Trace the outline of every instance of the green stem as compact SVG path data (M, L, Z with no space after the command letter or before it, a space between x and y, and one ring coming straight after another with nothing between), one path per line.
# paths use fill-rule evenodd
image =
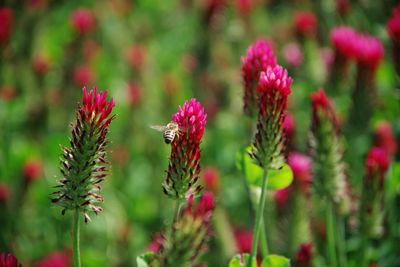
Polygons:
M336 224L338 240L337 249L339 257L339 262L340 266L347 266L346 248L345 233L345 227L344 218L340 216L338 216L335 212L336 220Z
M261 236L260 245L261 243L261 252L264 259L267 255L268 257L268 248L267 237L265 225L265 221L263 217L262 219Z
M330 265L330 267L338 267L337 263L336 244L336 235L334 219L334 209L332 201L328 200L327 215L326 213L327 219L326 217L327 223L327 229L328 253Z
M80 220L79 222L80 216L79 209L76 209L75 212L73 219L73 253L74 263L74 267L79 267L81 266L80 253Z
M247 262L247 267L251 267L252 265L253 258L255 257L257 253L258 243L259 234L262 226L264 209L265 205L267 187L268 179L268 171L265 167L264 172L263 180L262 182L261 197L260 197L256 213L256 220L254 229L253 236L252 248L248 264Z
M181 199L177 199L176 202L174 214L174 218L172 224L172 228L174 224L179 218L180 214L182 205L182 201Z

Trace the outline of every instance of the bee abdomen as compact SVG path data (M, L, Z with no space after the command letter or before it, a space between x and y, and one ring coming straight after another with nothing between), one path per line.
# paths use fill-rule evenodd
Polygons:
M175 132L170 130L166 130L163 135L165 143L168 144L170 144L173 140L175 136Z

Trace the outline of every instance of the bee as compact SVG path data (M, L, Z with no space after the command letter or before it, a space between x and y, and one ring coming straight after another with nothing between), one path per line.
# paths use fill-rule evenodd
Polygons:
M163 137L166 144L168 144L172 143L175 138L175 137L179 135L179 128L178 124L172 121L166 125L162 126L163 125L153 125L149 127L160 132L163 132Z

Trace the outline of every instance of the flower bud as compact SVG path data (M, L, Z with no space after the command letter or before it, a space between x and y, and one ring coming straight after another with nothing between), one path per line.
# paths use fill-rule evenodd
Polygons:
M18 260L11 254L1 253L0 256L0 267L22 267L22 265L18 263Z

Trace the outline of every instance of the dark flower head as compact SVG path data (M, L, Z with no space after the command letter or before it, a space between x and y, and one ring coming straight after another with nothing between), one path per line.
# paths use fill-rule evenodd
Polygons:
M387 24L387 31L389 35L389 36L393 42L400 43L400 5L397 6L397 7L393 9L392 15L388 21Z
M299 249L296 255L296 263L302 266L312 266L309 264L311 264L313 256L313 245L310 243L303 243L305 244L301 244Z
M90 220L87 213L90 209L97 214L102 210L96 205L103 200L102 196L97 193L101 190L100 183L104 180L107 175L108 169L108 162L106 159L106 147L108 142L106 138L109 125L114 118L111 113L115 105L114 100L107 101L107 92L97 92L96 88L88 92L83 88L82 104L78 107L75 124L72 127L72 135L69 148L63 147L63 156L61 160L61 172L63 176L57 187L59 190L53 193L54 197L51 201L59 205L63 208L62 214L67 210L78 209L84 213L86 223Z
M202 178L206 190L209 191L213 192L215 194L219 192L220 186L219 174L218 170L212 167L207 167L209 168L205 168L202 172Z
M11 254L1 253L0 256L0 267L22 267L22 265L18 263L18 260Z
M257 132L253 143L252 150L250 154L257 164L264 168L271 168L275 169L281 167L283 163L284 141L283 126L286 114L287 98L291 91L290 87L292 83L292 79L288 75L287 71L282 67L278 65L274 67L268 67L266 71L261 72L257 90L260 96L259 109L257 125Z
M242 58L242 77L244 85L244 111L246 115L253 115L256 111L258 103L258 98L256 90L260 76L260 73L265 70L269 67L273 67L277 64L277 60L272 47L270 43L263 39L259 39L253 44L248 48L246 57Z
M167 175L163 184L164 192L169 196L175 198L184 199L189 194L198 192L201 190L201 186L197 184L198 182L200 171L200 145L205 129L207 115L206 115L202 106L194 99L192 99L183 105L183 108L179 107L177 113L172 116L172 121L177 124L179 130L171 144L171 152Z
M253 239L253 234L251 230L242 229L238 229L234 231L234 235L236 243L236 246L238 250L237 252L240 253L250 253Z
M42 162L38 160L29 160L24 164L23 169L23 176L26 182L29 183L30 183L37 180L41 178L43 172L42 168Z
M292 193L293 189L292 187L286 187L288 188L281 189L276 191L274 195L275 204L278 210L284 210L287 205L290 197Z
M374 134L374 145L383 149L391 156L395 156L398 148L397 141L393 133L392 127L388 122L384 121L378 124L375 129Z
M3 8L0 8L0 22L1 20L0 27L0 47L7 44L8 43L12 33L13 25L13 19L14 21L13 15L13 11L9 8L5 7L1 7Z

